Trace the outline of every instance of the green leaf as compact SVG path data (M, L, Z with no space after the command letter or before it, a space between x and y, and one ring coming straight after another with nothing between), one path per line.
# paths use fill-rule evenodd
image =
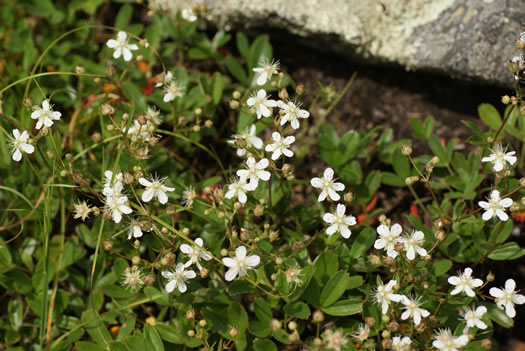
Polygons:
M428 144L430 148L435 155L439 157L440 161L440 163L438 164L444 165L448 164L449 160L447 153L441 142L441 141L436 135L432 135L428 140Z
M221 73L216 73L213 75L212 82L212 96L214 104L217 105L221 100L223 93L224 89L228 82L228 79L220 74Z
M357 237L352 245L350 252L350 256L355 259L356 259L362 256L366 250L367 250L372 246L376 239L376 235L375 231L371 228L366 228L358 233Z
M248 39L245 34L241 32L237 32L236 38L236 42L237 48L239 52L245 59L249 59L250 48Z
M485 306L487 309L487 313L491 320L492 320L501 326L505 328L512 328L514 324L512 319L505 314L504 310L498 308L495 304L491 303L489 303L481 302L481 305Z
M255 350L256 351L276 351L278 350L276 345L270 340L266 339L262 339L256 338L253 345Z
M125 344L123 342L117 341L112 341L109 343L110 347L110 351L130 351L129 347Z
M521 257L525 254L525 249L520 248L516 242L508 242L497 248L491 252L488 256L489 259L496 260L512 260Z
M75 343L75 348L79 351L106 351L108 350L104 347L102 347L102 346L92 342L82 341L78 341L80 342Z
M320 309L327 314L333 316L346 316L361 313L363 306L363 302L360 300L354 299L345 300L339 301L332 305L328 307Z
M146 344L146 351L163 351L164 349L164 345L160 336L156 329L148 323L146 323L144 327L144 333Z
M93 341L100 345L106 345L106 341L107 342L113 339L101 320L101 316L95 315L92 309L82 312L81 320L85 324L84 326Z
M348 279L347 288L345 289L349 290L354 289L362 285L364 281L362 276L358 275L354 275L356 276L351 276L349 280Z
M244 333L248 326L248 316L245 310L240 304L236 303L232 303L228 308L226 313L228 321L230 324L238 329L240 334Z
M310 310L308 306L304 302L296 301L298 302L289 303L285 305L283 309L285 313L286 313L292 316L303 319L307 319L310 315Z
M481 119L486 125L492 129L497 130L500 128L502 122L500 114L494 106L490 104L481 104L478 108L478 112Z
M164 323L161 323L157 322L155 326L155 328L159 334L160 337L164 340L170 343L177 344L184 344L185 342L185 336L177 329L171 326Z
M262 298L257 298L254 303L253 305L254 309L254 312L259 320L269 323L273 317L271 308L269 304Z
M121 29L123 29L130 23L133 13L133 8L130 4L126 4L121 7L116 16L115 21L114 27Z
M324 287L321 294L320 301L322 307L326 307L331 305L337 301L344 293L348 285L350 277L348 273L343 271L339 271L332 277Z
M11 299L8 304L8 310L9 320L11 327L15 330L19 330L22 324L23 320L23 310L22 303L17 299Z
M446 273L452 266L453 262L450 260L446 259L442 259L442 260L435 262L432 266L433 269L436 276L440 276Z
M225 59L225 62L226 66L231 74L241 83L245 85L249 85L249 79L244 69L236 59L230 56Z
M339 166L343 165L350 160L355 153L357 149L360 144L360 138L359 134L355 131L349 131L342 136L339 141L337 145L337 154L338 152L337 162L334 166Z
M404 180L405 179L410 176L410 164L408 158L402 155L401 149L398 149L393 153L392 158L392 165L395 172L398 176Z

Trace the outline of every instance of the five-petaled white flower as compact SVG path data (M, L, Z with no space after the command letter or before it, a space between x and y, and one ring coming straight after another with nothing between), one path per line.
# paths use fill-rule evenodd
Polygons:
M505 283L505 288L503 289L496 288L494 287L489 290L489 294L495 298L495 302L499 309L504 309L508 317L513 318L515 317L516 313L514 306L514 304L525 304L525 296L521 294L518 294L519 290L515 292L516 284L513 279L508 279Z
M311 179L311 185L316 188L322 189L322 190L318 197L318 202L321 202L325 200L328 195L332 201L337 201L341 198L337 191L343 191L345 187L343 183L337 182L333 179L334 175L334 172L332 168L328 168L324 171L323 178L315 177Z
M132 55L131 50L137 50L139 49L138 45L134 44L128 44L128 40L126 32L120 31L117 34L117 39L109 39L106 44L110 48L115 49L113 56L116 60L122 55L125 61L129 61L132 59Z
M511 206L513 202L511 198L507 198L501 199L500 194L498 190L493 190L490 195L489 202L483 201L479 201L478 204L481 208L486 209L482 216L482 220L488 221L496 216L502 221L507 221L509 217L508 216L505 211L505 209Z
M249 157L246 162L246 169L239 170L235 173L242 179L249 180L247 187L247 189L251 191L256 189L258 185L258 180L268 181L270 179L271 173L264 170L268 167L269 163L268 159L264 158L257 162L256 162L254 157Z
M357 224L355 216L345 216L346 206L343 204L337 204L336 210L335 214L329 213L324 213L323 220L327 223L332 224L327 228L326 232L329 236L336 232L340 232L343 238L348 239L351 235L351 230L347 227Z
M421 297L417 298L412 296L406 297L408 296L402 296L401 301L403 303L405 311L402 314L400 319L405 320L412 316L415 325L418 326L421 321L421 317L427 318L431 313L425 309L419 307L420 305L419 301Z
M394 288L397 284L396 280L391 280L385 285L381 282L377 287L375 293L375 298L378 304L381 305L382 313L384 315L388 312L389 305L392 301L396 302L400 302L404 295L396 294L394 292Z
M229 268L225 275L225 279L228 281L232 281L237 276L242 277L246 275L248 269L254 269L260 262L260 258L258 255L254 255L246 256L247 251L244 246L241 246L236 249L236 257L226 257L221 260L225 266Z
M253 68L253 71L257 73L257 79L256 81L257 85L264 85L267 81L271 79L272 75L278 74L279 66L279 61L273 61L275 60L270 61L264 57L259 63L259 67Z
M196 277L196 273L192 270L185 270L185 265L179 262L176 266L175 271L162 271L162 276L170 281L165 286L165 292L171 293L176 287L182 293L186 292L187 288L186 281L192 279Z
M411 349L411 340L410 338L406 336L402 337L400 336L394 336L392 339L392 343L391 350L394 351L410 351Z
M50 127L54 124L54 120L60 120L61 114L60 112L51 110L52 106L50 104L48 100L42 100L42 107L37 106L33 106L33 111L31 115L31 119L37 119L36 129L41 129L43 125L45 127Z
M122 214L130 214L133 210L127 205L128 201L127 196L123 195L118 197L116 196L108 196L106 199L106 203L112 216L113 221L119 224L122 218ZM121 184L120 182L116 184Z
M200 237L194 240L196 245L181 244L180 250L190 258L183 266L188 267L195 263L200 271L203 269L199 261L201 259L208 261L212 259L211 255L203 249L203 241Z
M162 204L167 204L168 198L165 192L171 192L175 190L175 188L166 186L163 184L166 178L158 178L150 176L149 179L143 178L144 177L139 178L139 183L146 188L142 195L142 199L145 203L151 201L154 197L158 198L159 202Z
M468 308L465 307L460 313L462 319L466 322L466 326L463 331L463 334L467 334L468 330L475 327L481 329L486 329L487 326L481 319L486 312L487 312L487 308L483 306L479 306L476 308L472 307Z
M257 93L251 96L247 101L247 105L255 108L257 119L259 119L262 117L268 117L271 115L271 111L269 108L275 107L277 105L277 101L268 99L267 95L265 90L261 89L257 91Z
M29 135L27 131L23 131L22 133L17 129L13 129L12 133L14 138L10 142L12 146L12 159L17 162L21 160L22 156L22 152L29 154L32 154L34 151L34 146L29 143L30 139Z
M231 184L228 185L228 190L225 195L225 198L230 199L236 196L240 203L246 203L247 199L246 192L251 191L251 187L246 183L247 179L241 178L233 178Z
M503 170L507 161L511 166L517 161L517 157L513 155L515 155L515 151L507 152L502 148L501 144L496 144L494 149L489 149L493 152L490 155L481 159L482 162L493 162L493 169L495 172L499 172Z
M284 114L280 121L280 125L284 125L285 123L289 121L293 129L299 129L300 125L298 118L302 118L305 119L309 117L309 112L300 108L301 105L298 102L297 104L291 101L284 102L279 100L277 103L278 107L283 110Z
M398 241L404 244L404 249L406 252L406 256L408 260L414 260L416 251L421 257L427 256L427 251L423 247L423 245L425 240L423 232L419 231L413 231L410 236L406 235Z
M470 297L474 297L476 295L472 288L477 288L483 285L483 281L478 278L472 278L472 269L467 267L464 272L456 276L452 276L448 278L448 282L452 285L457 286L452 290L451 295L455 295L463 291Z
M228 141L228 143L238 146L237 144L239 139L242 146L237 148L237 152L236 152L239 157L243 157L247 152L246 148L253 147L257 149L261 149L263 145L263 140L256 136L256 128L255 124L253 124L247 128L240 134L236 134L232 135L233 139Z
M268 152L273 152L271 157L274 161L278 159L282 154L287 157L291 157L295 154L289 148L291 144L295 142L295 136L289 136L283 139L280 133L276 132L272 132L272 138L274 142L273 144L269 144L264 148Z
M389 228L386 225L382 224L376 228L380 238L376 240L374 244L374 248L379 249L385 249L387 252L387 256L394 258L396 258L399 253L395 249L395 245L401 240L400 236L402 232L402 228L400 224L395 224Z
M113 172L109 170L104 172L104 178L105 176L104 182L103 195L107 197L109 196L116 197L120 197L123 187L123 174L120 172L115 175L113 180Z
M443 351L457 351L467 345L469 341L468 335L462 335L458 337L454 336L448 328L446 329L439 330L432 344L436 349Z
M175 98L183 96L185 87L181 84L179 83L175 80L171 80L169 83L165 84L164 88L165 92L163 99L163 101L167 103L168 102L173 101Z

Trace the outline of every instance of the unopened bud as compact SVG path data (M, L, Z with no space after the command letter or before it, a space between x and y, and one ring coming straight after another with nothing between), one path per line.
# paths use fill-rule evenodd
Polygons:
M92 141L95 143L99 143L101 140L101 134L98 132L94 132L91 136Z
M229 333L232 338L236 338L239 334L239 332L237 328L233 327L229 330Z
M371 317L366 317L365 320L365 324L370 327L373 327L374 326L376 322L375 318Z
M111 65L107 67L106 71L106 75L109 77L113 76L116 72L116 68L112 65Z
M154 275L152 274L148 274L144 279L144 284L147 286L152 286L155 282L156 279Z
M75 69L75 71L77 74L81 74L85 73L85 68L82 66L76 66Z
M241 93L238 91L234 91L232 95L233 98L237 100L241 98Z
M195 331L193 330L189 330L188 329L187 334L189 337L194 337L195 335Z
M104 250L108 251L112 250L113 246L112 242L108 240L106 240L103 242L103 246Z
M207 323L206 320L202 319L203 320L200 320L198 324L200 325L198 326L205 327L206 327Z
M302 95L304 93L305 89L303 84L298 84L296 88L296 92L298 95Z
M223 257L228 255L228 250L224 248L222 249L221 249L220 254L222 257L223 255Z
M202 268L200 271L200 277L202 278L206 278L208 276L209 272L210 271L206 268Z
M401 148L402 154L407 157L411 155L413 150L412 151L412 146L408 144L403 144Z
M202 108L198 107L194 109L194 114L198 116L202 114Z
M344 201L347 203L351 203L354 198L354 194L350 191L344 194Z
M434 156L431 160L431 163L435 166L439 164L440 162L440 158L438 156Z
M513 61L509 61L508 65L507 66L508 71L512 73L515 73L519 71L519 66L518 62Z
M324 320L325 319L324 314L322 311L318 310L315 310L312 316L312 321L315 323L322 323Z
M389 256L385 258L384 263L387 265L393 265L395 263L395 259Z
M205 127L207 128L211 128L213 125L213 121L211 120L206 120L204 124Z
M511 101L510 97L507 95L503 96L502 95L501 102L506 105L510 103Z
M254 215L258 217L262 216L264 213L264 207L262 206L263 205L257 204L254 210Z
M388 338L386 338L381 341L382 350L383 349L391 349L392 345L392 340Z
M141 261L141 258L138 256L134 256L132 259L132 264L135 265L139 265Z
M399 324L395 321L391 321L393 322L388 323L387 328L389 331L394 332L396 332L399 328Z
M183 116L178 117L178 121L177 119L179 125L181 126L185 126L187 123L188 122L187 117Z
M146 125L147 124L147 120L145 116L142 114L141 114L137 116L137 122L142 126Z
M188 227L184 227L182 230L182 234L186 236L188 236L190 233L190 229Z
M190 320L194 318L195 318L195 312L191 309L186 312L185 317L186 319Z
M409 186L413 185L414 183L418 182L419 178L418 176L410 176L405 179L405 184Z
M288 100L289 96L287 90L283 88L283 89L280 90L278 94L279 98L284 101Z
M30 108L33 106L33 101L31 97L26 97L25 99L24 97L23 103L25 107Z
M194 125L192 128L193 131L195 132L199 132L200 130L200 126L198 125Z
M489 272L486 277L486 281L489 282L490 282L494 281L495 277L494 273L490 272Z
M235 100L230 100L229 103L229 107L233 110L234 110L238 109L240 105L239 101Z
M60 172L60 176L62 177L66 177L68 173L67 170L63 170L61 171Z
M292 321L288 323L288 329L292 331L296 330L297 328L297 323L294 321Z
M381 263L381 258L377 255L372 254L372 255L369 256L369 262L373 265L380 265Z
M444 232L440 230L439 230L435 232L435 237L438 241L442 241L444 240L446 236L445 232Z
M281 329L282 327L282 321L276 319L272 319L270 322L270 328L272 331L276 331Z

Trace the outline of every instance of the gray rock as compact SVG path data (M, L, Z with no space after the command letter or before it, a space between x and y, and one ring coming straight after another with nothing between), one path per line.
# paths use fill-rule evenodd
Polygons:
M200 0L209 7L206 18L225 30L253 28L263 31L269 26L286 30L301 37L317 48L333 50L350 58L356 58L370 62L402 65L406 69L432 71L451 76L493 84L509 86L514 79L506 69L507 62L518 53L513 44L520 31L520 21L525 20L525 6L522 0L303 0ZM180 9L191 7L196 1L180 0L150 0L150 7L169 10L173 13Z

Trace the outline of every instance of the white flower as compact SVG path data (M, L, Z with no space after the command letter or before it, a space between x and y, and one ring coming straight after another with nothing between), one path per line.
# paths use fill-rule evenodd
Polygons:
M269 163L268 159L264 158L257 162L256 162L254 157L249 157L246 162L246 169L242 170L239 170L235 173L242 179L249 180L248 186L248 190L252 191L256 189L258 185L258 180L268 181L271 175L270 172L263 170L268 167Z
M140 139L146 142L150 141L153 135L151 131L155 130L155 126L149 121L148 122L147 120L145 125L141 125L137 120L133 120L133 124L127 131L127 135L130 136L135 136Z
M42 109L38 106L33 106L33 111L31 115L31 119L38 119L36 126L36 129L41 129L43 125L45 127L50 127L54 124L54 120L60 120L61 114L60 112L51 110L52 106L50 105L48 100L42 100Z
M247 101L247 105L251 107L254 106L258 120L262 117L267 117L271 115L271 111L269 108L275 107L277 105L276 101L268 99L266 95L266 91L260 88L257 93L251 96Z
M507 161L511 166L517 161L517 157L512 155L515 155L515 150L507 153L502 148L501 144L496 144L494 149L489 149L493 152L490 155L481 159L482 162L493 162L493 169L495 172L499 172L504 169Z
M490 195L489 202L483 201L479 201L478 204L481 207L485 209L485 211L482 216L482 220L488 221L496 216L502 221L507 221L509 217L505 212L505 208L507 208L511 206L513 202L511 198L507 198L501 199L500 194L498 190L493 190Z
M161 73L156 76L156 82L155 87L160 87L164 85L164 84L168 84L172 81L173 77L173 73L170 71L165 72L167 73L163 72Z
M525 304L525 296L521 294L518 294L519 290L515 292L516 284L513 279L508 279L505 283L505 289L494 288L494 287L489 290L491 296L495 297L495 302L499 309L505 309L505 312L510 318L514 318L516 314L516 311L513 304Z
M257 149L261 149L263 145L263 140L256 136L256 128L255 124L253 124L247 128L240 134L236 134L231 137L235 138L227 142L236 146L237 140L241 140L245 147L239 147L236 152L239 157L243 157L247 152L246 148L253 147Z
M419 302L420 298L416 298L412 296L408 297L406 296L402 296L401 301L403 303L405 311L402 314L400 319L405 320L412 316L415 325L418 326L421 321L421 317L427 318L431 313L425 309L419 307L420 303Z
M343 347L347 344L349 340L345 337L344 332L340 329L335 330L327 329L322 335L323 342L327 350L335 351L339 351L343 350Z
M144 283L142 271L138 268L140 267L134 265L131 269L128 267L124 270L123 275L124 278L121 285L125 286L126 290L129 289L132 293L136 290L141 288Z
M148 106L146 111L145 114L146 118L148 121L152 121L155 125L159 125L163 122L162 121L160 117L160 111L158 110L153 106Z
M402 228L400 224L395 224L389 228L385 225L381 224L376 230L380 237L380 238L376 240L374 244L374 248L379 249L386 249L388 257L396 258L399 253L395 249L395 245L401 240L400 236L402 232Z
M486 329L487 326L481 319L487 311L486 307L482 306L478 306L475 310L474 307L468 308L464 308L460 313L464 321L466 321L466 326L464 330L463 329L463 334L467 334L469 328L473 328L476 327L480 329Z
M273 144L269 144L264 148L268 152L273 152L271 157L274 161L278 159L282 154L287 157L291 157L295 154L289 148L291 144L295 142L295 136L289 136L283 139L280 133L276 132L272 132L272 138L274 142Z
M439 330L432 344L436 349L444 351L457 351L467 345L469 341L468 335L462 335L458 337L454 337L449 329Z
M182 198L181 202L184 207L191 208L193 204L194 199L197 197L197 192L196 192L194 187L193 186L189 186L189 188L183 191L182 194Z
M110 48L115 49L113 56L116 60L122 55L125 61L129 61L132 59L132 55L131 50L137 50L140 48L135 44L128 44L127 34L121 30L117 34L117 39L111 39L107 41L106 45Z
M186 8L182 10L181 13L182 18L190 22L195 22L197 19L197 17L195 13L192 8Z
M200 257L201 258L207 261L212 259L211 255L206 252L203 248L203 241L200 237L194 240L195 244L191 246L187 244L182 244L179 249L190 258L183 266L188 267L195 263L200 271L203 269L199 261Z
M464 273L462 273L457 276L452 276L448 278L448 282L452 285L457 286L452 290L451 295L455 295L463 291L470 297L474 297L476 295L472 288L477 288L483 285L483 281L480 279L471 277L472 273L472 268L465 268Z
M238 198L239 202L244 204L247 200L247 197L246 192L250 191L252 190L248 184L246 182L247 180L243 178L234 179L232 181L232 183L228 185L228 190L225 195L225 198L230 199L236 196Z
M176 80L172 80L167 84L166 84L164 88L165 92L163 99L163 101L167 103L168 102L172 101L176 98L178 97L182 97L184 94L184 87L181 83L180 85Z
M81 218L82 221L85 221L89 216L89 215L92 211L92 210L89 204L84 200L81 203L79 199L77 204L73 204L74 208L74 212L75 214L73 218L76 219Z
M170 293L177 287L180 292L183 293L187 290L187 286L185 282L190 279L196 278L196 273L192 270L185 270L185 265L179 262L176 266L175 271L162 271L161 273L163 277L169 280L165 287L166 292Z
M352 333L352 337L361 343L362 343L368 339L370 333L370 329L367 325L361 324L358 327L357 331L353 334Z
M22 152L29 154L32 154L34 151L34 146L29 143L30 138L27 131L23 131L22 133L17 129L13 129L12 133L14 138L10 141L12 148L12 159L17 162L21 160L22 156Z
M113 180L113 172L110 170L106 170L104 173L105 178L104 183L104 188L110 188L113 186L110 184L115 184L119 182L122 183L123 181L123 176L122 172L117 173Z
M257 73L257 79L256 81L257 85L264 85L267 81L271 79L272 75L278 74L279 66L279 61L269 61L265 58L259 63L259 67L253 68L253 71Z
M343 183L338 182L334 182L333 175L334 177L334 172L332 168L328 168L324 171L323 178L316 177L311 179L311 185L316 188L322 189L322 190L318 197L318 202L322 202L326 199L327 195L334 201L339 201L340 195L335 192L338 191L343 191L345 187Z
M391 280L385 285L381 282L376 289L375 294L375 298L379 305L381 305L382 310L382 314L384 315L388 312L389 305L392 301L396 302L400 302L403 296L399 294L394 294L394 288L397 284L396 280Z
M127 204L128 200L127 196L124 195L119 197L110 196L106 198L106 203L112 216L114 222L119 223L122 218L122 214L129 214L133 211Z
M123 183L123 176L121 172L115 175L113 180L113 172L109 170L104 172L105 179L104 182L103 195L107 197L112 197L117 198L122 195Z
M166 178L158 178L150 176L149 180L143 177L139 178L139 183L146 188L142 195L142 200L145 202L150 202L155 196L161 204L167 204L168 198L165 192L171 192L175 190L175 188L166 186L163 184Z
M356 218L353 216L345 216L346 206L343 204L337 204L336 210L335 214L325 213L323 217L323 220L331 225L327 228L326 232L329 236L336 232L340 232L343 238L347 239L351 236L351 232L348 226L352 226L356 224Z
M280 121L280 125L284 125L285 123L289 121L293 129L299 129L300 125L298 118L302 118L305 119L309 117L309 112L300 108L301 104L296 104L291 101L284 102L279 100L277 103L277 106L284 111L284 115Z
M241 246L236 249L236 258L227 257L223 258L222 261L226 267L230 267L229 268L225 275L225 279L228 281L232 281L238 274L240 278L246 275L248 269L254 269L260 262L260 258L258 255L254 255L246 256L247 252L245 246Z
M425 241L424 237L424 233L420 231L413 231L410 236L405 236L398 241L404 244L404 249L406 252L406 256L408 260L414 260L416 251L421 257L427 256L427 251L422 247Z
M394 336L392 339L392 343L391 350L394 351L410 351L411 349L411 339L408 337Z
M139 238L143 236L142 228L141 227L139 221L135 219L131 219L130 223L128 227L128 235L127 239L129 240L133 238Z

